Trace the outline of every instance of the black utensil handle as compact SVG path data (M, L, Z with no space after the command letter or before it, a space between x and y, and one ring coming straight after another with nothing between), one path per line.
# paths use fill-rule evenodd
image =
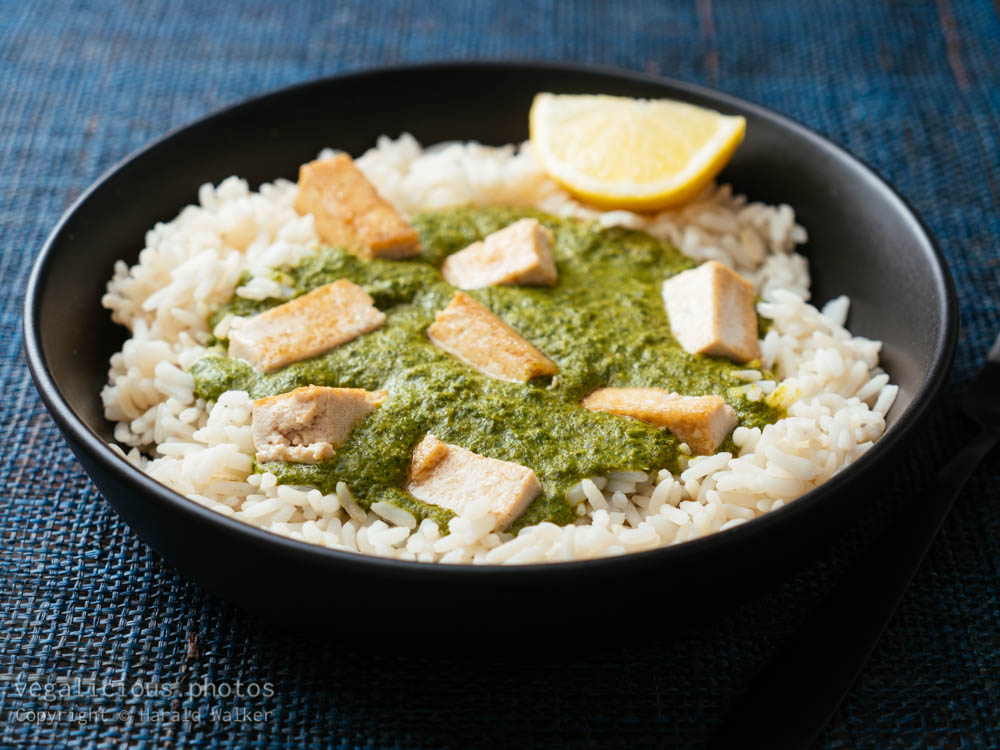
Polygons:
M814 741L848 692L884 631L953 504L974 469L1000 439L1000 432L986 427L942 468L932 486L906 506L901 518L886 530L807 617L800 627L787 638L741 697L737 698L709 746L713 748L806 748Z

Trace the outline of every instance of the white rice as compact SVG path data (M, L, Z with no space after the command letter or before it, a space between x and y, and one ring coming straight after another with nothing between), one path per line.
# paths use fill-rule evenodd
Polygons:
M516 535L495 532L486 501L473 501L442 537L437 525L384 502L363 510L344 482L325 495L316 488L279 485L272 473L252 474L251 398L243 391L227 391L214 404L195 398L188 368L202 356L211 334L205 321L209 312L235 294L252 300L292 294L268 270L301 261L320 247L311 216L298 216L293 207L297 185L280 179L253 192L236 176L199 189L199 203L149 231L135 267L119 261L102 302L132 335L111 359L108 383L101 392L106 414L131 462L176 491L216 511L279 534L323 546L414 561L511 564L580 559L628 553L677 543L736 526L792 501L862 456L884 432L886 415L899 389L877 365L881 343L853 336L844 328L850 301L838 297L819 310L810 305L807 260L794 251L807 237L790 207L748 202L725 185L708 187L694 202L647 217L622 210L601 212L578 203L542 172L528 145L493 148L474 143L440 144L425 150L408 134L394 140L384 137L356 162L381 193L406 214L454 205L521 204L558 214L640 229L668 241L696 260L716 259L753 281L762 299L757 311L775 322L761 343L764 365L781 379L776 384L752 370L739 374L751 399L779 390L789 416L762 429L738 427L733 436L740 453L691 457L680 473L624 471L583 479L567 496L578 512L575 524L563 527L543 522ZM213 333L222 337L241 320L227 316ZM237 288L237 279L247 270L251 280Z

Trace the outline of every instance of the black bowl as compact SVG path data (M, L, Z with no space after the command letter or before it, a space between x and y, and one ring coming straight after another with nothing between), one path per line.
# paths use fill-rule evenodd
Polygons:
M951 278L930 234L900 196L868 168L822 137L775 113L733 97L688 84L619 71L546 64L460 63L401 67L334 77L285 89L230 108L170 134L131 157L103 177L65 215L45 245L28 284L24 318L26 356L40 394L78 458L106 498L146 542L187 575L223 597L255 610L320 609L461 605L479 601L521 603L520 612L548 608L566 615L594 607L588 594L614 587L620 607L630 592L652 584L689 612L702 610L720 588L746 595L821 553L868 502L870 489L897 459L945 381L955 348L957 325L956 301ZM806 251L814 274L814 302L846 292L852 300L851 331L884 342L883 364L901 388L885 435L864 457L824 485L783 508L728 531L680 545L616 558L516 567L478 567L408 563L329 550L277 536L210 511L144 475L111 450L112 426L104 419L99 396L111 354L120 348L126 332L113 324L99 301L117 258L135 263L146 230L195 200L199 186L237 173L254 185L280 177L295 179L298 166L329 145L360 155L382 133L412 132L423 144L464 138L499 145L527 138L527 112L534 93L543 90L676 98L748 118L747 138L721 177L757 201L791 203L811 236Z

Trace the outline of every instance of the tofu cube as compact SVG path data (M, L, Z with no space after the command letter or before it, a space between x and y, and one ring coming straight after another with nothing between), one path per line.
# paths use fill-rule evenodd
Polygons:
M662 293L673 335L684 350L690 353L723 356L742 363L760 357L753 285L729 268L715 261L709 261L696 268L681 273L666 280L662 287Z
M551 232L539 223L537 219L527 218L516 222L446 258L441 268L442 275L449 284L464 289L482 288L493 285L554 285L558 279L552 247L553 239Z
M245 359L263 372L270 372L293 362L318 355L381 326L385 320L385 314L374 306L374 300L360 287L346 279L340 279L248 319L229 333L229 356Z
M334 455L336 450L344 443L355 426L384 402L389 393L383 390L371 392L363 389L304 386L280 395L259 399L253 403L252 420L253 437L257 462L280 461L302 463L317 463Z
M489 498L490 513L496 517L496 529L505 529L524 512L527 507L540 493L542 488L533 470L516 463L483 456L458 446L444 442L428 433L413 451L406 490L421 501L442 507L461 515L471 501L485 496Z
M301 214L313 214L317 232L325 244L343 248L364 258L406 258L420 253L419 237L412 226L380 195L347 154L339 154L329 159L315 161L301 166L295 208Z
M581 406L594 411L603 411L640 420L667 429L681 441L687 443L694 453L705 455L713 453L738 423L735 412L726 404L721 396L682 396L657 388L608 388L597 389L582 401Z
M480 372L491 377L512 382L526 382L536 376L555 374L558 370L555 364L524 338L483 305L462 292L456 292L448 306L436 314L434 323L427 330L428 337L434 344Z

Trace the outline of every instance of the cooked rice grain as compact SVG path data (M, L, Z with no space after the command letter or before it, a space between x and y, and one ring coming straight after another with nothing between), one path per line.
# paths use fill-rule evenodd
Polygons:
M808 304L809 278L806 260L794 251L807 237L790 207L749 202L725 185L709 187L691 203L648 216L622 211L601 212L580 204L542 172L528 145L493 148L474 143L447 143L424 149L407 134L395 140L384 137L356 162L381 193L406 214L458 205L520 204L563 215L639 229L672 243L696 261L715 259L734 268L755 283L762 300L757 311L774 322L761 344L763 362L781 381L762 380L756 370L743 373L749 397L779 392L789 417L762 429L738 427L732 437L740 453L690 457L678 477L663 469L651 473L625 470L583 480L567 495L579 513L574 525L539 524L512 534L495 532L486 500L473 501L443 537L435 524L386 503L375 503L368 512L358 505L345 482L326 495L314 488L278 485L273 473L252 474L251 400L246 392L229 391L212 404L195 397L188 369L201 355L211 335L222 336L241 321L228 315L210 332L205 321L209 312L235 294L250 299L290 296L291 291L270 275L270 268L297 263L320 247L311 216L298 216L293 207L297 186L281 179L252 193L245 181L235 177L199 189L199 202L150 230L136 266L118 262L102 303L132 335L110 361L108 382L101 393L107 418L115 423L115 450L156 479L213 510L282 535L326 547L423 562L515 564L616 555L678 543L739 525L800 496L859 458L880 437L898 389L878 366L880 343L851 335L845 328L850 300L840 296L819 310ZM250 280L235 286L245 270Z

